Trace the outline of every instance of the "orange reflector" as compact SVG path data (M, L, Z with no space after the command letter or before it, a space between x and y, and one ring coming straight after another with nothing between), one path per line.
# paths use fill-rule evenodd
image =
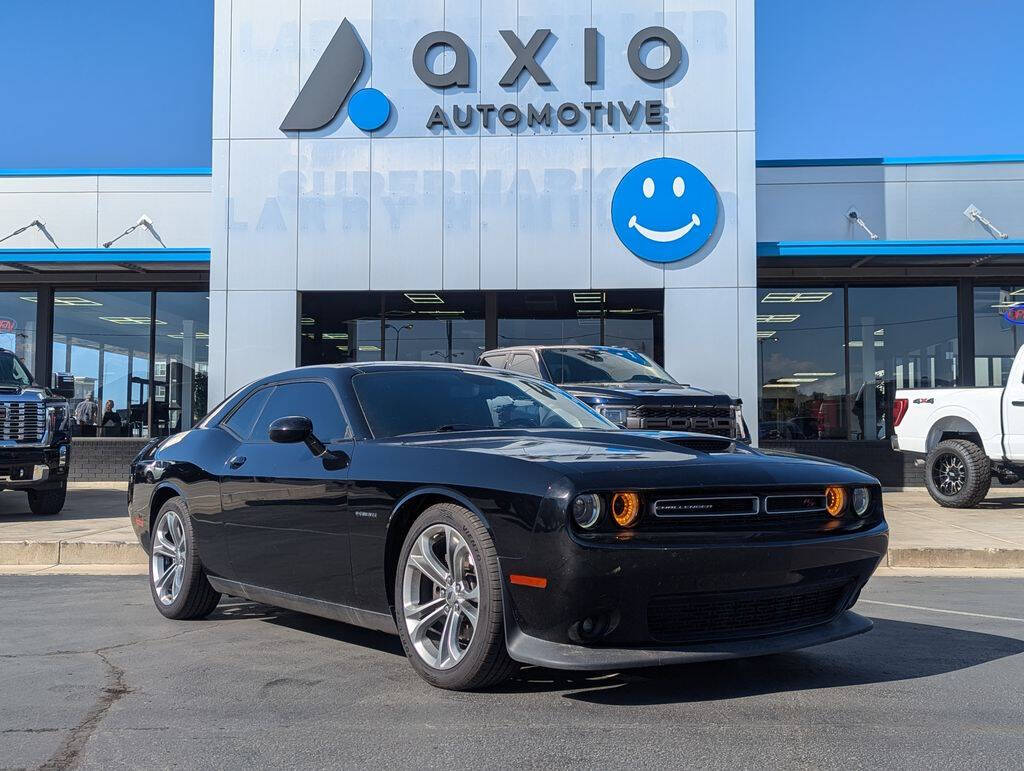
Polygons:
M833 486L827 487L825 493L826 509L828 514L834 517L838 517L844 512L846 503L846 493L844 487Z
M520 585L543 589L547 587L547 579L542 577L538 577L519 574L510 574L509 579L510 583Z
M633 525L638 520L640 508L639 503L639 496L633 492L616 492L612 498L611 509L612 515L615 521L620 527L627 528Z

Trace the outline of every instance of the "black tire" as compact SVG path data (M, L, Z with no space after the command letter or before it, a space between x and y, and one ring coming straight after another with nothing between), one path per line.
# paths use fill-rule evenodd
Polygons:
M38 516L54 516L60 513L65 503L67 490L66 482L59 487L46 490L27 490L28 502L31 512Z
M449 502L432 505L416 519L406 537L400 554L394 579L396 620L402 644L413 667L420 676L431 685L448 690L474 690L492 686L508 678L516 668L506 649L504 629L502 583L496 549L486 528L476 516L461 506ZM479 598L478 609L478 623L460 661L449 668L436 668L423 659L414 646L407 627L403 595L406 565L415 542L426 529L435 525L448 525L460 534L469 548L475 565L475 575Z
M159 598L155 581L152 553L149 562L148 580L154 603L161 614L168 618L182 620L203 618L213 611L219 602L222 595L210 585L201 561L198 545L184 499L176 497L164 503L154 521L151 538L155 538L162 521L171 513L175 514L182 523L186 546L183 576L180 588L172 603L166 604Z
M926 486L931 496L940 506L952 508L973 508L985 498L991 486L991 462L982 448L972 441L964 439L950 439L938 443L927 455L925 473Z

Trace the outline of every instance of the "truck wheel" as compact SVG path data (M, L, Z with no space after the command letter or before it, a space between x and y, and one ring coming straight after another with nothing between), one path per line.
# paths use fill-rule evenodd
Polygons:
M953 439L940 442L929 452L926 460L925 481L931 497L941 506L955 508L973 508L985 498L991 485L991 462L982 448L972 441L961 439Z
M65 503L67 489L66 483L57 488L48 490L27 490L28 501L31 512L36 515L43 516L53 516L59 514Z

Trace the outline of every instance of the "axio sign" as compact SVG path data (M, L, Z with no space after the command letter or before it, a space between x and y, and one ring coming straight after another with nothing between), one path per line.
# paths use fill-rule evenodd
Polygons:
M614 127L619 117L630 126L641 120L651 126L662 125L666 119L662 100L643 100L589 101L519 105L486 103L453 105L450 114L439 104L434 106L426 120L426 128L448 130L470 128L477 119L484 128L491 128L495 121L508 128L563 125L571 128L586 119L592 127L602 123ZM365 50L351 22L344 18L280 127L284 131L321 129L334 119L365 67ZM463 39L453 32L437 31L424 35L414 47L412 65L421 82L435 89L470 86L471 52ZM676 34L663 26L651 26L636 32L627 46L626 62L637 78L650 83L662 83L679 71L685 52ZM525 73L541 86L554 85L541 64L541 52L553 31L546 28L536 30L525 43L513 30L498 30L513 57L498 85L513 89ZM386 124L392 108L386 96L376 89L364 88L352 95L348 113L356 127L371 132ZM599 82L599 29L590 27L583 29L584 84L593 86ZM449 71L436 74L428 64L428 56L437 48L451 49L455 59ZM651 44L660 44L668 51L664 65L649 67L641 50Z
M660 263L679 261L697 252L710 239L718 220L718 195L708 178L693 165L675 158L657 158L640 163L624 175L613 195L611 209L612 226L623 245L639 258ZM348 97L366 66L365 50L354 27L344 18L282 123L282 131L318 130L333 121L348 98L348 115L357 127L370 133L384 126L391 114L392 104L378 89L363 88ZM603 124L613 127L621 120L631 127L641 120L651 127L665 124L665 112L662 100L590 101L518 105L485 103L453 105L450 113L436 103L424 123L428 129L470 129L477 121L486 130L499 123L507 128L574 126L585 120L592 126ZM413 48L412 65L416 76L427 86L441 90L471 85L471 52L463 39L451 31L435 31L422 36ZM626 63L640 81L662 83L679 71L686 53L676 34L663 26L649 26L635 33L627 46ZM555 85L542 65L542 52L553 31L541 27L524 42L513 30L498 30L510 52L511 60L498 85L513 90L524 75L545 88ZM584 84L592 86L600 82L599 30L592 26L582 30L583 44ZM447 72L433 72L428 59L439 48L449 49L455 57ZM664 64L653 68L646 63L643 50L653 44L663 46L667 52Z

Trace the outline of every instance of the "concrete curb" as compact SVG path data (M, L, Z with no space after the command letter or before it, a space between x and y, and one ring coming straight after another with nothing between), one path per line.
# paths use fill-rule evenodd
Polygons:
M141 565L146 563L146 555L138 543L124 542L92 542L70 541L33 542L25 541L0 542L0 566L11 565Z
M25 541L0 541L0 566L23 565L145 565L147 558L139 543L120 541L114 542L66 541L36 542ZM889 549L885 566L897 568L931 568L1024 569L1024 549L975 549L948 547L922 547L912 548L894 547Z

